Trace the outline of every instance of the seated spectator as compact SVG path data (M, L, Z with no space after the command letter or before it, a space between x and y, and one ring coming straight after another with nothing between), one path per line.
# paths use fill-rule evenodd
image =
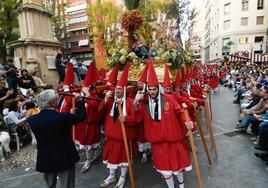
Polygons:
M31 89L27 91L26 96L29 101L35 103L36 105L37 98L36 100L36 96L33 90Z
M251 123L258 120L257 119L254 115L254 114L259 115L263 114L267 109L268 111L268 87L263 87L260 93L260 95L262 98L260 102L256 105L254 106L250 109L246 109L244 112L245 115L242 120L241 124L236 126L236 128L241 129L247 129L250 123Z
M7 100L9 100L13 98L14 98L13 91L13 89L10 89L6 88L6 83L4 78L2 77L0 77L0 109L2 112L4 102Z
M36 92L37 90L33 77L28 75L28 71L26 69L22 69L24 70L21 70L21 77L19 79L19 87L23 88L24 89L31 89L35 91Z
M17 130L19 126L26 122L28 118L28 116L26 116L26 111L21 109L21 102L20 104L19 101L14 100L10 105L8 109L10 110L5 118L6 125L9 130L11 130L11 132L18 132L18 134L19 134L18 130Z
M34 72L32 77L34 80L35 84L37 88L37 91L39 88L43 88L47 86L47 83L44 83L41 78L40 72L39 71L35 71L37 72Z

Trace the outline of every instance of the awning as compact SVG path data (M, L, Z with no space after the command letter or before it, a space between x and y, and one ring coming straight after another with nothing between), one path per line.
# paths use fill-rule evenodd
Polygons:
M82 46L88 46L89 42L89 39L84 39L86 40L79 40L79 44L77 45Z

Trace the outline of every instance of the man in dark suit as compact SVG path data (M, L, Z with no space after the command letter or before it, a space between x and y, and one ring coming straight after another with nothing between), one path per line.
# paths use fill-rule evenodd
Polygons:
M84 102L77 102L77 110L72 109L70 113L60 113L55 110L57 103L57 97L54 90L51 89L42 91L37 97L37 105L41 108L41 112L33 116L28 119L29 124L36 138L37 142L37 157L36 170L40 172L44 173L44 177L48 187L51 188L55 188L57 181L57 176L59 177L60 187L65 188L73 188L75 184L75 163L79 160L79 156L72 140L71 131L71 127L79 122L84 120L86 112ZM80 99L79 98L79 94L74 93L76 100Z

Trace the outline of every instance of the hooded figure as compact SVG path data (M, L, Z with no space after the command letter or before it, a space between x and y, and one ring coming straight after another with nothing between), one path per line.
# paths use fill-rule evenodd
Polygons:
M105 113L105 125L104 123L106 140L103 151L103 163L107 164L107 168L109 168L110 172L109 176L99 185L102 187L106 187L115 182L116 182L115 170L120 167L121 169L121 175L117 183L116 187L122 188L126 181L126 175L128 167L128 163L125 149L123 136L121 127L123 122L125 126L127 139L129 144L130 151L134 157L137 153L137 142L135 141L137 132L137 124L135 123L133 118L134 116L133 99L126 96L127 81L129 66L131 66L127 63L119 80L118 81L114 91L107 91L104 100L100 103L99 108L99 113ZM119 115L119 105L121 105L122 111L122 116Z
M169 188L174 188L173 174L177 176L181 188L184 186L183 181L183 170L191 170L190 154L186 142L186 136L187 128L193 128L193 123L191 122L186 126L184 115L184 111L173 97L172 95L160 94L159 89L159 85L155 71L152 62L149 64L148 75L148 102L143 99L143 94L138 95L135 99L134 103L135 115L135 120L139 122L143 120L144 124L144 131L145 139L152 143L152 151L153 165L156 170L162 174Z

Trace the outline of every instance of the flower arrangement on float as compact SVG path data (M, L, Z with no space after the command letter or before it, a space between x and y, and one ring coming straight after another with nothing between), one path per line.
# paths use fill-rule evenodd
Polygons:
M121 71L126 63L127 62L131 61L130 74L131 80L137 80L139 77L149 57L153 58L156 69L163 69L166 63L170 64L170 69L176 69L183 65L190 65L192 55L189 51L182 48L182 45L178 45L179 42L177 38L179 31L179 25L176 19L168 17L167 13L159 10L157 14L149 19L144 18L138 9L137 10L139 3L125 0L127 11L121 13L121 23L115 22L109 25L106 25L102 34L103 38L100 41L107 54L107 58L105 64L111 68L117 64L119 64Z

